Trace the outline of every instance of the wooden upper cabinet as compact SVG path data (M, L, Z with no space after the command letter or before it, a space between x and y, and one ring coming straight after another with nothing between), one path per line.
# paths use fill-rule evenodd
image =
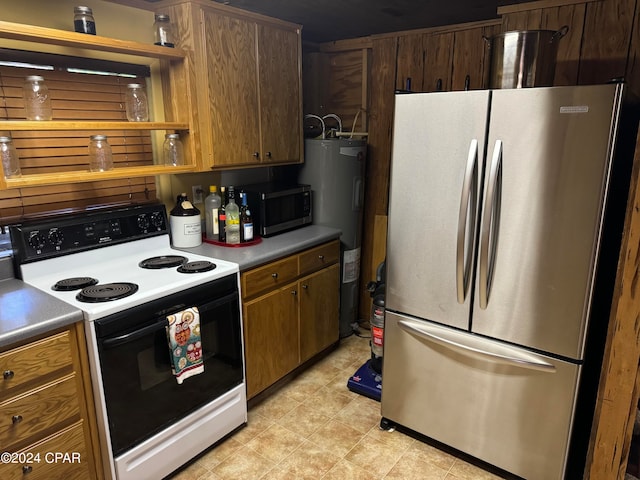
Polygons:
M238 167L298 163L302 161L301 36L300 26L207 1L194 0L180 3L172 2L166 7L159 3L158 12L169 14L176 25L176 44L187 52L193 66L190 72L193 88L189 108L192 118L194 136L201 149L198 168L203 171Z
M451 81L454 34L452 31L447 33L425 34L423 38L424 57L423 92L443 91L447 91L451 89Z
M499 25L481 27L458 31L454 32L454 46L452 58L452 69L451 90L479 89L488 88L488 84L491 53L489 47L488 40L494 35L499 33Z

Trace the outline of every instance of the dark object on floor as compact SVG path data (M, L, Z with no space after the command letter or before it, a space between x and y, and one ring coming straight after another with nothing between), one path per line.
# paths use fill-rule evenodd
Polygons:
M370 364L372 360L367 360L349 379L347 383L348 389L352 391L377 401L380 401L381 397L382 381L382 376L374 371Z

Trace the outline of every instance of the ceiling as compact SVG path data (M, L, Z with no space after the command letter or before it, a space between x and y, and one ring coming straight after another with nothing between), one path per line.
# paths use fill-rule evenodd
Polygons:
M320 43L384 33L493 19L497 18L497 8L502 5L520 3L531 0L314 0L212 0L220 3L282 19L303 25L302 36L304 41Z

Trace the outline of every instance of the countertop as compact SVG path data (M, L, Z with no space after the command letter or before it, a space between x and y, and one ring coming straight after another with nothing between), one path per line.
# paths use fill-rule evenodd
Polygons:
M189 248L180 248L179 250L209 257L238 263L241 271L243 271L268 262L338 238L342 232L338 229L314 224L267 238L262 238L259 244L241 247L233 247L219 246L203 242L200 246Z
M81 311L37 289L26 284L20 280L12 279L0 280L0 350L8 345L28 339L82 320L83 316Z
M82 320L83 316L81 311L19 280L7 277L7 271L11 270L6 257L0 260L0 349L12 344L17 343ZM339 238L341 230L317 225L310 225L268 238L263 238L259 244L242 247L226 247L204 243L198 247L178 249L183 251L238 263L242 271L332 240Z

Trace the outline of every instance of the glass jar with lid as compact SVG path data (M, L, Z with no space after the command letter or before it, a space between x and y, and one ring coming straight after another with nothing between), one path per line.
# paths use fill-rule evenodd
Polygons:
M92 11L92 9L86 6L75 6L74 9L74 28L75 32L96 35L96 26Z
M32 120L39 121L52 119L52 111L50 97L48 88L42 76L34 75L26 77L23 87L23 92L24 106L27 120Z
M125 106L127 118L129 121L136 122L144 122L149 121L149 114L147 96L141 84L133 83L127 85Z
M111 170L113 167L112 149L107 140L107 135L94 135L90 137L89 149L90 165L90 171L95 172L101 172Z
M167 166L179 166L184 164L184 155L183 146L178 133L165 134L165 139L163 147L163 154L164 164Z
M156 45L168 47L174 47L173 32L172 24L171 24L169 15L164 14L156 14L154 24L154 44Z
M0 136L0 155L5 178L15 178L21 176L21 172L19 158L11 137L5 136Z

